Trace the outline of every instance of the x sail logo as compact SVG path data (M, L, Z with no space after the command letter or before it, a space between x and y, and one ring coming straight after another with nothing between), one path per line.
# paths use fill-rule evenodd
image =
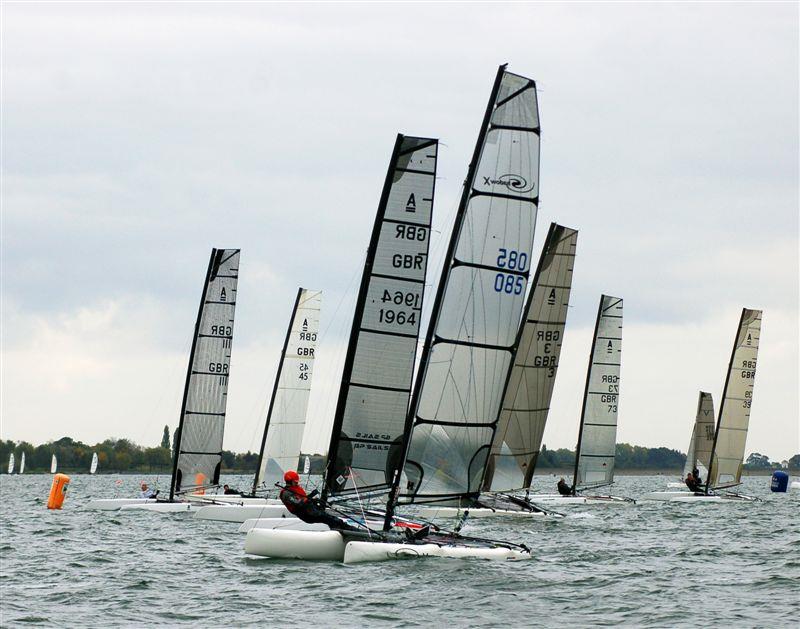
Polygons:
M502 186L515 193L523 193L532 191L535 188L533 183L529 184L523 176L512 174L505 174L493 179L488 176L483 177L483 182L485 186Z

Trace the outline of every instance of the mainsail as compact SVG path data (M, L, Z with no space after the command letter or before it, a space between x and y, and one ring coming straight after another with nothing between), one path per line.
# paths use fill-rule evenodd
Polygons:
M90 474L95 474L97 470L98 464L98 456L96 452L94 452L92 458L90 466Z
M568 309L578 231L552 223L535 273L524 314L524 322L519 331L512 367L505 392L484 481L484 490L505 491L530 487L549 410L560 354Z
M240 253L240 249L213 249L211 255L201 298L190 355L179 426L178 426L170 492L170 501L179 492L198 490L218 484L220 470L233 330Z
M393 150L367 252L342 378L328 454L325 495L367 490L389 489L393 468L399 464L411 389L418 340L429 245L439 140L398 135Z
M712 450L711 465L706 489L730 487L740 483L750 414L760 335L762 311L744 308L742 313L733 349L720 408L718 422Z
M465 183L434 304L414 391L404 469L405 481L395 480L400 500L447 503L478 495L497 422L522 312L530 266L539 193L539 120L535 82L527 78L510 73L502 65L498 71Z
M620 374L623 313L623 302L621 298L601 295L586 383L576 456L573 490L606 485L613 482L615 457Z
M296 469L300 457L301 443L305 426L318 336L322 292L299 288L282 352L267 415L252 493L256 493L259 488L270 489L277 482L282 482L284 473L290 469Z
M713 401L711 393L701 391L699 395L696 418L683 472L684 476L695 469L699 471L702 479L707 478L710 462L715 430L715 418Z
M57 470L57 458L55 454L53 454L51 458L51 463L50 472L51 474L55 474Z
M19 471L19 474L22 474L24 472L25 464L25 452L22 452L21 455Z
M15 465L15 459L14 454L12 451L9 456L9 459L7 473L9 474L13 474Z

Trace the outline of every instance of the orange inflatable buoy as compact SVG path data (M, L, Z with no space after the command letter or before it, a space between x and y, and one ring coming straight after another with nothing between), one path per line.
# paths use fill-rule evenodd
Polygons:
M67 487L70 481L70 477L64 474L58 473L54 475L54 476L47 504L47 509L61 509L66 496Z

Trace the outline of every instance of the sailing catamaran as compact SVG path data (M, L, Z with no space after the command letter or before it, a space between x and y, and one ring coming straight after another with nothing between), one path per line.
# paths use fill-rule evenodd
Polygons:
M702 491L695 492L681 491L650 492L642 497L651 500L686 502L753 501L751 497L731 492L717 493L722 490L740 485L753 392L761 327L762 311L743 308L729 364L721 405L708 461L708 474ZM695 445L694 458L702 464L698 451L699 446Z
M141 498L96 500L88 503L87 507L104 510L128 509L142 509L158 511L186 511L192 509L192 503L182 500L185 495L194 492L201 492L218 485L221 461L231 351L237 290L240 249L212 249L197 317L189 360L180 418L177 434L169 496L167 500Z
M367 480L365 487L382 493L389 489L383 531L368 531L363 535L333 531L322 533L252 529L247 536L245 552L268 556L313 559L343 559L346 564L410 556L480 557L510 559L530 558L530 552L524 546L467 537L438 531L416 539L400 539L392 530L397 502L462 502L477 496L498 415L524 299L538 200L539 124L534 82L499 67L461 199L434 305L408 415L397 414L385 433L347 434L351 443L378 446L381 468L371 460L373 453L354 450L352 463L338 453L329 455L329 469L339 473L327 478L327 490L346 490L349 482L356 491L360 477ZM365 472L354 474L353 462L360 466ZM407 386L398 392L408 402Z
M305 426L316 352L322 292L299 288L283 346L267 413L257 466L250 499L233 496L214 496L218 500L239 502L221 510L217 504L200 508L195 514L194 518L241 523L253 518L281 518L290 515L279 500L272 498L255 499L258 492L274 496L275 484L283 481L284 472L297 466L300 456L302 439Z
M712 394L700 391L699 395L695 422L688 450L682 478L686 478L687 474L692 473L697 470L702 478L707 478L709 470L715 430L715 416ZM684 480L668 483L669 488L683 488L687 487Z
M19 474L23 474L25 467L25 452L22 452L21 454L19 470Z
M52 454L51 461L50 472L51 474L55 474L57 470L58 464L57 458L55 454Z
M11 452L9 456L9 460L8 464L7 473L10 475L14 473L15 463L15 457L13 452Z
M90 474L95 474L97 470L98 466L98 456L96 452L94 452L92 458L90 466Z
M578 231L552 223L550 227L534 277L515 346L513 365L503 397L498 425L486 467L480 496L469 510L469 518L501 515L558 515L554 512L543 510L527 498L541 444L558 366L568 309ZM431 517L458 517L464 512L459 506L423 509L423 515Z
M342 376L329 447L323 500L334 499L339 503L339 511L348 509L343 503L358 492L359 498L369 496L384 502L391 486L390 459L399 457L404 432L419 333L430 237L438 148L438 140L397 134L366 256ZM243 529L283 527L287 522L263 517L259 521L245 522ZM291 526L303 530L313 530L320 527L293 522ZM385 516L369 512L379 527Z

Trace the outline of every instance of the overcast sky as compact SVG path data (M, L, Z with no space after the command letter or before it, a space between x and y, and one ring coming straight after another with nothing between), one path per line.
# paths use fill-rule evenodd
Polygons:
M191 334L210 248L241 247L242 255L225 447L239 451L258 448L263 416L297 285L323 290L322 330L305 449L325 450L358 279L395 133L441 138L429 278L438 278L448 231L498 64L538 81L542 130L541 197L535 256L551 220L580 230L570 313L545 443L550 447L574 447L594 316L601 292L626 299L618 441L687 450L699 389L711 391L718 405L741 307L765 310L747 451L784 459L800 451L798 385L798 4L598 4L68 4L2 4L2 438L40 442L68 435L91 443L114 435L155 446L164 424L177 425Z

